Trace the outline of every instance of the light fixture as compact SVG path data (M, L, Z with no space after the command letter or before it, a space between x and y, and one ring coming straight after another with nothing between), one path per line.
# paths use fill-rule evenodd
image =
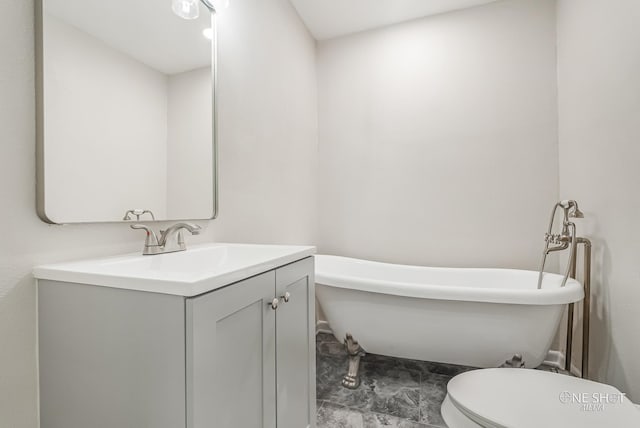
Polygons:
M184 19L191 20L199 18L199 3L201 3L210 10L211 13L215 13L229 6L229 0L172 0L172 11L178 16Z
M226 9L229 5L229 0L201 0L203 4L213 12L219 11L223 9Z
M199 4L200 0L172 0L172 11L178 16L184 19L191 20L199 18Z
M213 29L211 28L207 28L202 31L204 37L210 40L213 40Z

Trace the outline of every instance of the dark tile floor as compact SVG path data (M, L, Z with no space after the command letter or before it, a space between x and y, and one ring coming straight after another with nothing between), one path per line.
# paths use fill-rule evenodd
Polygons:
M317 405L318 411L317 428L376 428L380 427L413 428L436 428L446 427L440 413L440 406L446 395L446 384L453 376L474 368L452 365L393 358L371 354L367 354L361 361L361 384L357 390L344 389L341 385L341 379L347 369L347 356L342 345L330 334L320 333L317 337Z

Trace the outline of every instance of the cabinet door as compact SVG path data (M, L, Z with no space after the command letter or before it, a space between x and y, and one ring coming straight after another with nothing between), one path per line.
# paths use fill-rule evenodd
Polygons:
M193 428L276 428L275 399L275 311L271 306L275 285L275 272L271 271L198 297L187 299L187 427Z
M276 294L281 302L276 314L277 414L277 428L300 428L315 427L315 302L313 273L314 269L313 257L276 269ZM288 293L288 302L283 298Z
M177 296L45 280L38 280L40 428L183 428L185 423L185 352L184 298ZM6 428L2 413L0 409L0 427ZM7 351L0 345L0 354Z

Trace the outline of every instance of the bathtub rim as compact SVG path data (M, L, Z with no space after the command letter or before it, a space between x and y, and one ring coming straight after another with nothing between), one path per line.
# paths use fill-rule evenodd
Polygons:
M381 294L412 298L457 301L527 305L562 305L581 301L584 297L584 290L582 284L576 280L569 277L565 287L545 288L539 290L535 288L527 289L507 289L501 288L458 286L431 284L419 284L415 282L392 281L367 278L325 271L316 263L315 281L317 285ZM418 268L450 270L467 270L512 272L528 272L536 275L539 273L529 270L490 268L448 268L393 264L346 257L320 254L313 257L346 261L375 264L414 269ZM561 279L561 275L545 273L545 277Z

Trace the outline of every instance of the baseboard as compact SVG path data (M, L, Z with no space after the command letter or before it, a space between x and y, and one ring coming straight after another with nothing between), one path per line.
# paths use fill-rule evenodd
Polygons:
M565 355L561 351L553 350L549 350L546 358L542 364L559 369L564 369L565 363Z
M565 370L565 364L566 358L564 353L560 351L554 350L550 350L547 355L546 359L544 360L542 364L561 370ZM581 376L581 370L576 366L572 362L570 372L573 375L579 377Z
M333 333L330 327L328 322L323 320L318 320L316 324L316 335L320 333L331 334Z

